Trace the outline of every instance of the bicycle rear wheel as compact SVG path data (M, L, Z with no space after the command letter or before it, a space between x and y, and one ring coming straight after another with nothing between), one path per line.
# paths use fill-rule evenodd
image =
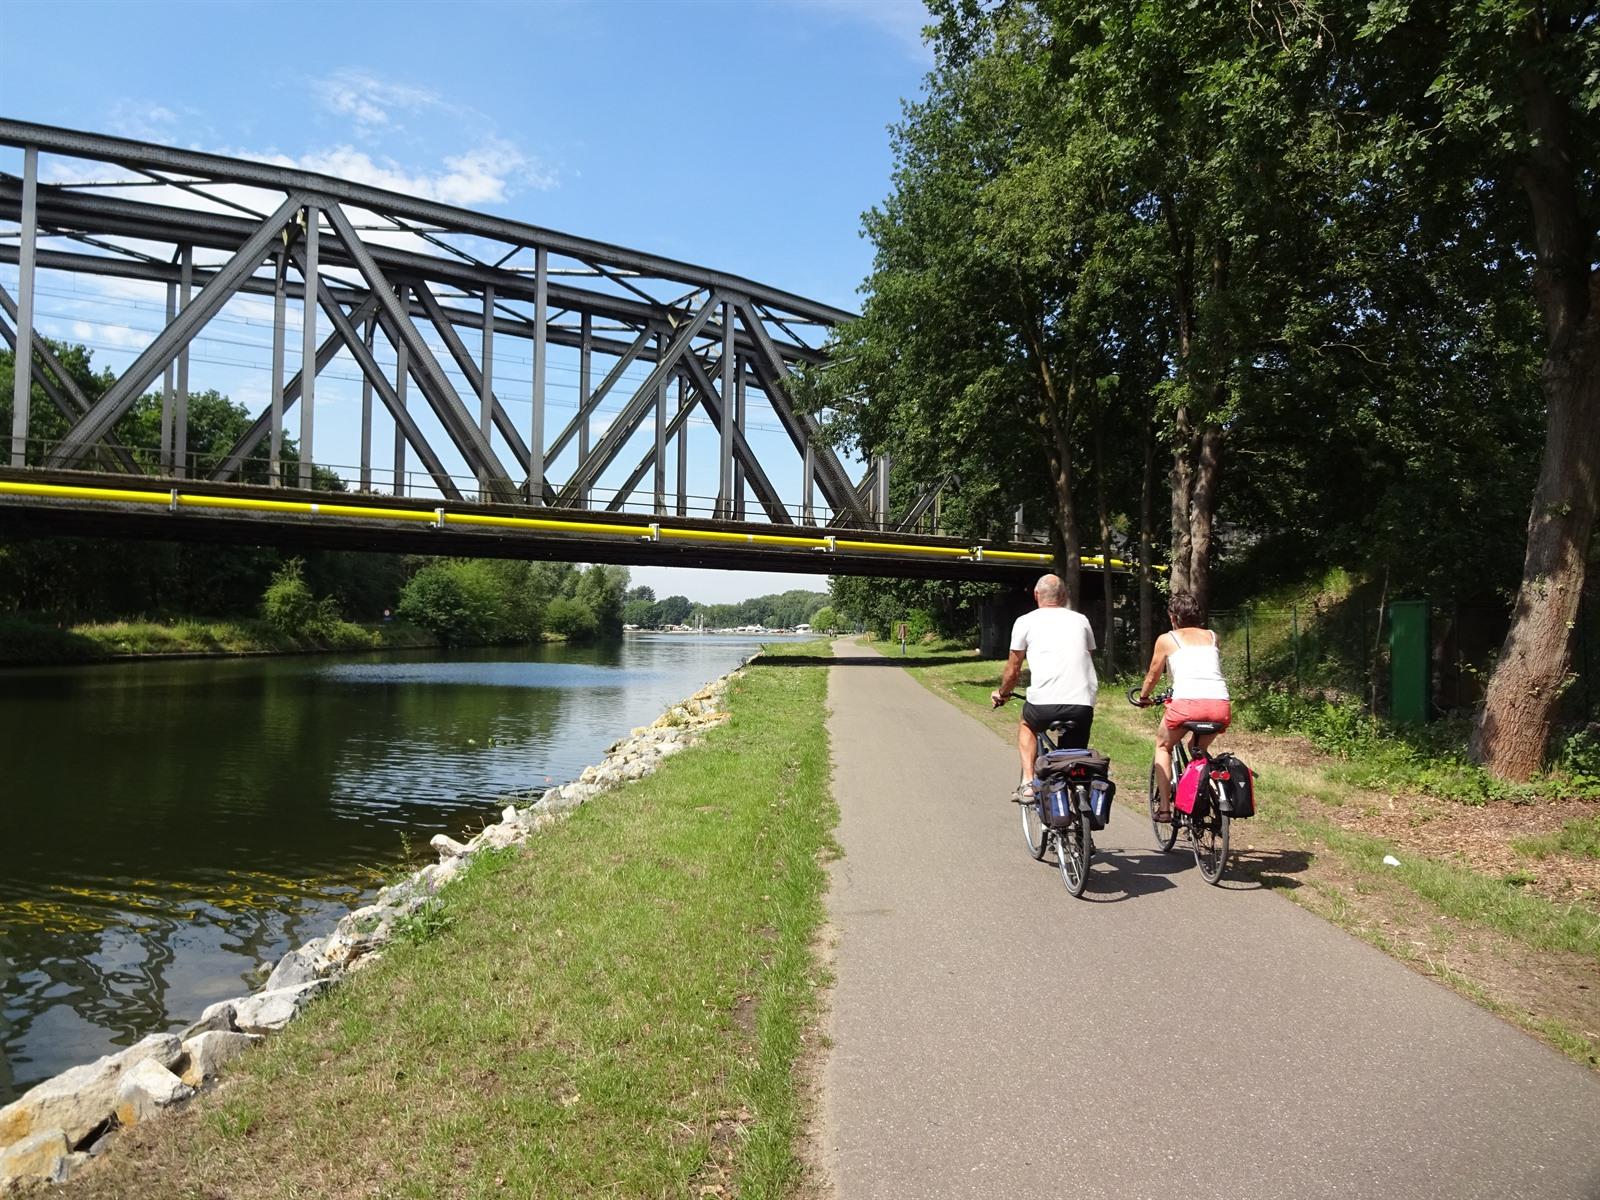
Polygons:
M1150 771L1149 790L1149 810L1152 828L1158 848L1164 853L1172 850L1177 838L1177 826L1175 820L1170 820L1166 823L1159 822L1155 819L1160 803L1157 781L1156 769L1153 764Z
M1049 841L1048 831L1043 823L1039 800L1017 804L1021 812L1024 839L1029 852L1035 860L1043 860Z
M1208 811L1204 819L1193 824L1190 831L1197 866L1202 877L1207 883L1214 885L1219 882L1225 869L1229 848L1230 817L1220 811L1216 786L1210 783Z
M1057 830L1055 836L1058 864L1063 882L1069 893L1075 897L1081 896L1087 884L1091 837L1090 819L1086 811L1080 808L1071 825Z

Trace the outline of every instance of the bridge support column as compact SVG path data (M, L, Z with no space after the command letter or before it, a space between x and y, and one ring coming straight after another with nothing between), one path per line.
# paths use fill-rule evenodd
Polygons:
M274 323L271 356L271 384L268 476L269 487L281 487L281 456L284 409L284 380L286 345L286 276L288 264L288 254L281 252L276 257L274 292ZM164 395L164 402L170 393L171 370L166 375L168 386Z
M548 331L548 252L544 246L538 246L535 256L535 310L532 375L532 410L529 447L528 503L541 507L544 500L544 441L546 367Z
M587 412L592 388L592 315L586 311L581 318L579 379L578 448L578 464L580 468L587 462L590 451L590 418ZM579 490L576 500L578 507L587 509L590 503L590 491L587 486Z
M718 502L716 517L727 520L731 516L734 487L734 436L733 403L735 387L736 365L734 342L733 305L727 301L721 305L723 328L721 408L723 416L720 433Z
M667 424L668 379L664 375L657 384L654 408L654 447L652 512L659 516L666 514ZM665 332L659 332L656 337L657 361L661 361L666 355L668 340Z
M307 205L305 212L305 245L302 265L305 287L302 324L302 381L300 403L299 486L303 489L311 489L313 476L316 360L318 351L316 294L319 282L319 242L320 210L314 205ZM185 404L185 359L180 359L179 405Z
M406 443L401 422L397 419L394 425L393 479L392 492L395 497L403 497L406 492ZM403 411L406 407L409 375L409 352L404 339L394 338L394 346L396 357L396 380L395 385L399 409ZM408 303L408 288L402 283L395 289L401 308L406 308Z
M746 364L742 357L735 357L735 392L733 408L733 418L737 437L744 437L746 423L746 385L745 372ZM742 522L746 517L746 488L745 469L742 462L736 461L734 469L734 500L733 519Z
M815 514L814 497L816 464L814 447L808 437L804 445L802 467L802 521L806 524L815 524Z
M19 256L19 285L14 372L13 417L11 436L11 466L25 467L30 419L34 322L34 294L37 224L37 191L38 151L35 146L24 150L24 171Z
M687 493L688 463L688 422L686 418L681 423L675 439L676 449L677 516L684 517L688 516ZM681 373L677 378L677 409L680 414L684 412L688 405L688 382Z
M1032 581L1007 586L986 597L979 606L979 653L982 658L1003 659L1008 655L1011 630L1016 619L1035 607L1031 591Z
M189 346L187 341L178 354L176 369L176 390L172 420L172 449L173 471L176 478L187 478L187 429L189 390ZM193 297L193 245L185 244L181 250L179 293L178 303L180 312L188 308ZM305 444L301 446L302 462L309 453L309 441L304 438Z

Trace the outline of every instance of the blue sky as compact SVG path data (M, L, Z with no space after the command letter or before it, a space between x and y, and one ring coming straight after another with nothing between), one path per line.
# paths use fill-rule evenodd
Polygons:
M102 3L12 0L9 36L0 41L0 112L12 117L238 155L266 156L733 272L851 310L871 261L871 247L860 238L860 213L887 195L892 165L887 126L898 118L902 98L916 95L931 61L918 35L927 15L918 0L773 0L746 3L549 0L543 3ZM732 599L785 586L821 586L820 578L640 570L638 581L705 600ZM136 351L136 334L104 315L91 320L98 361L118 368ZM59 296L40 295L38 325L52 337L84 332L85 313ZM250 403L260 381L220 378L214 384Z

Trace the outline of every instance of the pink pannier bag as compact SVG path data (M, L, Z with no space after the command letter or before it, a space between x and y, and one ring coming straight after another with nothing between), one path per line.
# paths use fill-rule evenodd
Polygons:
M1201 815L1204 815L1206 802L1204 788L1210 763L1206 758L1197 758L1189 763L1179 781L1175 799L1175 808L1185 814L1195 814L1197 803L1201 809Z

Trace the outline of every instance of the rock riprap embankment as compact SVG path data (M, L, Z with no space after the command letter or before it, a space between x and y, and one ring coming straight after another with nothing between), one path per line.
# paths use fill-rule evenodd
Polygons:
M426 908L481 850L523 845L530 835L606 790L651 773L663 760L695 743L706 730L728 720L720 705L734 670L611 746L603 762L585 769L577 780L537 793L511 797L500 818L464 843L442 834L431 840L440 860L379 891L372 903L345 915L330 934L284 953L256 993L213 1004L181 1032L153 1034L126 1050L71 1069L41 1083L0 1110L0 1194L25 1181L62 1182L84 1162L108 1148L117 1129L151 1119L182 1104L215 1079L222 1067L268 1034L288 1024L315 998L348 974L376 961L400 925Z

